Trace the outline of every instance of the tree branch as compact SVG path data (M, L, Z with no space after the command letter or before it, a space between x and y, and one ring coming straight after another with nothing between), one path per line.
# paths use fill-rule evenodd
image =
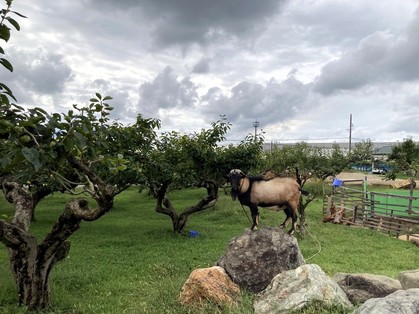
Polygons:
M55 255L61 248L66 249L63 246L66 241L75 231L79 229L82 220L89 221L93 221L101 217L105 212L100 207L94 208L89 208L87 199L73 199L68 201L63 212L60 216L50 232L39 246L38 258L45 261L55 257Z
M88 179L92 182L94 187L94 191L87 190L98 203L99 206L103 212L102 215L108 211L113 207L113 199L115 195L115 188L112 186L107 184L89 168L86 164L71 155L66 158L72 166L86 175ZM83 219L88 221L94 220L100 217L92 219Z
M33 200L31 194L26 191L19 183L13 181L12 177L1 177L0 180L4 195L7 201L14 204L15 212L14 216L11 223L25 231L28 231L30 226L32 216L33 206L34 205Z
M9 223L3 220L0 220L0 242L5 243L6 247L14 249L23 244L34 240L34 237L31 236L24 230L11 223Z
M181 216L185 216L186 215L188 216L192 214L193 213L201 211L206 209L207 208L206 206L211 203L215 199L213 195L208 195L200 200L196 205L191 207L187 209L183 212L182 211Z

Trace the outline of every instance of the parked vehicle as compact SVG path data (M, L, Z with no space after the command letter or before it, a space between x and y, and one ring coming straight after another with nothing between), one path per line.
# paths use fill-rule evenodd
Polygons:
M387 170L382 168L373 168L372 171L373 174L386 174L387 172Z

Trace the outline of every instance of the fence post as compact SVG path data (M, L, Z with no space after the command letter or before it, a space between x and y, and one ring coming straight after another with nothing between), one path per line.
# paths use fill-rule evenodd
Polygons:
M413 213L412 207L413 205L413 191L416 186L416 183L413 178L410 178L410 191L409 196L410 194L408 209L407 213L409 214L409 215Z
M374 192L370 192L370 216L373 220L375 217L375 196Z
M353 213L353 218L352 219L353 223L355 223L357 214L358 206L359 205L355 205Z

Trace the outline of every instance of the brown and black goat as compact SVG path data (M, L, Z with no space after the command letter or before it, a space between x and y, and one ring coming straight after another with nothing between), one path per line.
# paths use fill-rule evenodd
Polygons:
M241 169L232 169L227 177L231 184L232 189L231 194L233 201L238 198L241 204L249 207L251 212L253 222L251 229L257 229L259 218L258 206L263 207L270 207L277 211L283 208L286 218L280 226L284 229L290 218L292 221L292 226L288 233L293 234L295 230L297 221L297 212L300 199L301 193L306 194L306 192L301 190L300 186L294 179L285 177L275 177L267 180L264 176L247 177Z

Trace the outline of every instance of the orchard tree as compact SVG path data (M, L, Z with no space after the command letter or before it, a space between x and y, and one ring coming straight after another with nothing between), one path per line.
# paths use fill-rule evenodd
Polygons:
M419 145L414 142L412 138L408 138L394 147L393 147L392 151L388 158L388 160L390 163L392 171L387 174L388 178L392 179L396 178L397 174L401 173L412 176L417 176L419 172Z
M116 122L110 125L107 129L106 136L103 142L102 151L99 152L102 159L106 156L107 166L104 168L102 163L97 163L92 165L95 172L99 174L108 184L112 184L116 188L115 192L117 195L132 185L146 184L146 179L143 173L144 164L150 160L149 154L155 147L157 135L155 130L160 128L160 120L148 118L150 119L143 118L139 113L134 124L126 126Z
M70 246L68 239L80 226L81 221L93 221L101 217L112 208L115 191L114 186L107 183L94 171L100 167L107 168L108 173L118 172L114 157L101 155L105 151L110 107L106 102L111 97L103 97L99 94L92 98L88 106L80 108L76 105L65 114L54 113L49 114L41 108L26 109L13 103L16 100L11 91L4 83L0 83L0 186L7 201L14 205L14 216L0 220L0 242L6 246L9 254L10 268L17 287L19 304L27 306L31 310L42 310L50 305L50 291L49 276L55 264L67 256ZM90 207L86 198L76 198L63 205L64 210L43 240L39 242L30 230L34 208L39 200L33 190L56 190L58 186L70 190L76 185L83 186L86 193L97 202L96 206ZM8 41L10 37L10 29L5 23L7 22L19 30L17 22L9 17L11 1L6 1L7 8L1 11L0 30L0 39ZM12 71L14 67L5 59L0 57L0 63L8 70ZM2 47L0 53L4 54Z
M355 143L350 156L349 155L351 162L352 162L358 163L356 162L365 163L369 163L373 162L373 158L374 146L371 140L367 139L368 140L362 140L361 142Z
M1 171L0 183L6 200L13 204L15 212L12 218L0 220L0 240L8 249L12 273L18 288L19 304L25 305L32 310L40 310L50 305L49 275L56 262L64 258L69 252L68 238L79 228L81 221L93 221L101 217L112 208L115 194L115 187L105 182L94 170L100 164L110 172L116 171L112 162L113 158L97 154L102 151L106 136L108 117L111 107L105 102L111 98L97 94L88 107L80 108L74 104L74 109L65 114L48 114L40 108L26 109L13 104L1 103L0 107ZM96 201L96 206L90 207L86 198L71 199L64 207L63 212L43 240L39 243L34 235L30 234L31 217L34 206L34 199L28 189L27 182L41 184L61 184L65 187L76 184L82 186L84 191Z
M221 119L211 124L211 128L188 134L183 134L176 132L165 132L156 142L155 148L150 152L148 161L144 166L144 171L149 189L156 198L156 212L167 215L171 218L174 232L179 233L183 231L190 215L208 208L218 200L218 191L226 182L226 176L231 169L240 167L246 170L254 168L261 155L261 143L248 137L237 146L224 146L220 145L231 125L222 115ZM203 188L207 191L196 204L179 212L170 199L170 191L185 188Z
M246 136L244 140L237 145L233 145L223 146L219 148L219 158L218 156L219 164L223 166L220 169L225 177L229 173L231 169L240 169L246 173L257 173L263 165L263 161L264 157L263 152L263 145L264 139L263 134L258 134L256 138L250 135Z
M203 130L190 134L181 134L175 131L163 133L156 143L155 148L150 152L148 161L144 167L144 173L147 179L147 184L153 194L156 198L156 212L167 215L171 218L174 232L182 232L190 215L203 210L218 198L218 183L220 179L220 172L218 168L217 157L217 144L223 140L225 134L231 125L223 119L211 124L212 128ZM202 188L206 188L206 195L201 198L195 205L178 213L170 199L169 192L175 189L191 188L189 187Z
M264 167L278 173L284 173L293 176L297 167L301 177L302 187L311 178L317 178L323 180L330 176L334 176L343 170L347 165L348 161L342 152L338 144L333 144L330 152L326 150L318 147L311 146L304 142L300 142L292 145L284 145L282 148L276 147L270 152L266 152Z

